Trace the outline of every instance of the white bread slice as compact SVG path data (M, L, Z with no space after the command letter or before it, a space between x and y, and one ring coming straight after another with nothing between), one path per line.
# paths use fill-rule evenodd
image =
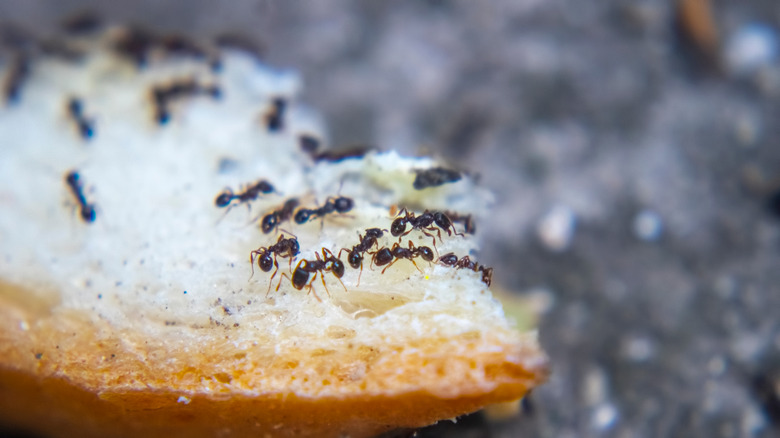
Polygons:
M317 117L294 101L299 85L294 73L275 71L238 52L223 51L219 72L200 59L152 57L143 69L116 55L110 38L87 42L87 56L79 63L49 58L36 59L19 101L0 110L0 261L0 422L51 436L195 436L369 436L399 427L418 427L476 410L488 404L518 399L546 378L549 368L533 332L521 334L506 319L479 272L428 262L419 257L372 269L368 253L360 271L347 265L347 250L340 255L347 269L340 282L330 271L310 281L314 288L296 289L289 278L299 261L354 246L366 228L390 229L396 204L415 209L450 210L484 216L491 199L468 179L418 191L413 188L414 170L435 167L434 160L378 153L334 163L314 160L298 146L299 134L325 135ZM276 208L293 195L308 209L323 204L332 195L353 198L354 209L300 225L288 220L279 227L296 236L302 252L294 260L279 257L276 277L249 264L250 251L276 243L280 230L265 235L251 219ZM222 97L199 96L172 101L169 121L162 126L156 122L151 89L185 79L220 87ZM476 237L451 234L434 227L426 235L417 229L400 238L402 248L430 246L439 254L475 255ZM215 198L226 186L234 190L260 179L270 180L276 190L251 203L227 209L215 207ZM94 223L80 217L77 197L65 182L66 173L77 170L85 202L95 206ZM82 102L83 116L93 124L94 137L82 137L65 103L74 97ZM278 96L288 101L281 129L269 133L266 118ZM400 241L386 233L369 252Z

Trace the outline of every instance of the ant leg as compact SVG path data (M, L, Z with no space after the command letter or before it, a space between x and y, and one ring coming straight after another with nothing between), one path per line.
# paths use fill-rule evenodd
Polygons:
M254 273L254 264L255 258L259 255L259 251L255 250L254 250L250 252L250 264L252 272L249 279L250 281L253 277Z
M234 206L233 204L229 205L224 214L219 218L215 224L216 225L218 224L224 219Z
M275 259L274 261L275 269L269 280L267 293L266 294L266 298L270 292L270 290L273 278L274 278L278 271L278 264ZM281 282L281 277L280 279L280 284ZM281 274L284 275L284 274L285 273ZM278 286L277 289L278 291Z
M413 259L409 259L414 265L417 270L422 274L424 273L422 271Z
M324 274L320 271L317 272L320 274L321 281L328 295L328 297L332 297L331 296L325 282L324 278Z
M359 287L360 281L362 274L363 265L362 267L362 262L361 260L359 275L356 287Z
M436 239L435 237L424 229L421 229L422 233L427 236L432 238L432 244L437 255L438 257L438 250L435 243ZM440 241L441 243L441 239L440 237Z
M342 286L345 290L346 293L347 291L347 289L345 285L344 285L342 280L340 279L342 278L336 277L341 284Z
M385 271L397 261L401 259L396 258L385 267L381 272L383 275Z
M291 280L289 281L293 281L284 273L282 273L280 277L279 283L278 284L275 290L276 291L278 291L281 285L282 280L285 278L287 278Z
M309 289L308 293L307 291L307 296L309 293L313 293L316 299L320 302L322 302L322 301L314 289L313 285L314 281L314 278L312 278L312 280L308 287ZM318 272L315 272L315 278L316 276Z

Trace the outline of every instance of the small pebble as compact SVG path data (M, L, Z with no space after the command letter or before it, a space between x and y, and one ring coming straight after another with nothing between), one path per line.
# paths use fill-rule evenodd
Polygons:
M708 365L707 363L707 368L709 372L712 377L717 377L722 376L726 369L726 363L725 359L721 356L715 356L709 360Z
M618 412L614 405L610 403L603 403L594 410L592 418L592 424L595 430L603 431L611 428L616 422L618 418Z
M565 251L570 247L576 226L576 215L570 208L562 205L558 205L545 214L539 222L537 228L538 235L543 245L548 249L555 252L561 252Z
M624 339L623 348L623 355L629 360L635 362L645 362L652 358L655 354L655 346L649 338L642 336L630 336Z
M729 71L737 75L749 75L773 62L778 55L778 38L775 30L765 24L751 23L743 26L727 39L725 44L723 58Z
M663 222L660 216L656 212L649 210L642 210L635 218L633 224L634 233L638 239L647 242L652 242L656 241L661 237L663 230Z

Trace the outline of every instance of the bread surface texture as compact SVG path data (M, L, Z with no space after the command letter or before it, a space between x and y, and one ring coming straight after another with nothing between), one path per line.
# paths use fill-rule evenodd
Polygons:
M547 378L548 364L533 332L520 333L505 317L481 265L449 266L439 258L447 254L478 259L478 236L469 234L460 222L450 227L408 223L400 237L389 232L398 218L419 218L427 212L447 211L479 218L489 211L491 196L467 177L415 189L417 175L441 165L432 159L402 157L392 152L369 152L359 157L325 159L303 146L303 137L325 142L325 130L315 112L296 101L300 86L296 73L272 69L239 50L203 50L204 56L185 56L151 43L142 62L117 48L130 31L112 28L102 37L72 41L81 56L76 60L41 55L29 61L20 96L0 110L0 210L0 408L0 422L49 436L192 436L371 436L398 428L419 427L480 409L487 404L518 399ZM260 223L292 198L316 217L306 222L287 217L266 234ZM362 248L362 266L353 269L347 259L373 227L383 235ZM286 239L294 239L301 252L293 255L268 250ZM273 187L253 196L238 197L260 180ZM407 255L379 265L382 249ZM12 62L0 68L7 81L14 78ZM266 272L259 259L271 253L272 267ZM350 208L334 211L342 198L351 200ZM220 195L228 193L229 203L220 206Z

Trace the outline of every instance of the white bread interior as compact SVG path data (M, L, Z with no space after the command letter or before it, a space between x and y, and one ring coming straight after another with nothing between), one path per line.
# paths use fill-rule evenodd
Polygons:
M331 272L314 280L312 293L294 288L288 278L301 258L313 259L316 252L352 247L366 228L390 229L393 206L404 205L416 210L452 210L481 217L489 213L490 195L468 179L423 190L412 189L414 170L438 165L432 160L379 152L335 163L313 161L297 144L300 133L326 138L317 115L295 101L300 82L293 72L274 70L239 52L222 51L220 71L214 71L202 60L153 57L144 69L114 54L104 39L89 43L89 54L82 62L37 58L19 102L0 109L0 309L0 422L52 436L68 436L76 429L83 436L369 436L399 427L418 427L479 409L487 404L518 399L546 378L549 367L533 332L519 333L508 320L479 273L422 261L400 260L383 272L366 258L361 272L347 266L342 285ZM294 260L278 258L279 270L269 288L270 274L249 265L249 251L275 243L280 231L265 235L251 219L276 208L293 195L310 209L339 194L354 199L355 209L301 225L288 221L280 226L297 237L302 253ZM191 78L221 87L221 98L194 97L174 103L170 122L161 127L155 120L149 89L162 83ZM215 197L227 186L235 190L260 178L270 181L277 191L226 212L214 205ZM78 170L88 200L97 206L94 224L83 221L64 179L68 171ZM79 137L64 105L74 95L84 102L85 113L95 121L94 139ZM442 234L434 250L478 257L477 237ZM289 102L283 130L270 133L263 121L273 99L280 96ZM412 230L400 243L433 247L431 237ZM391 247L399 239L385 234L378 245Z

